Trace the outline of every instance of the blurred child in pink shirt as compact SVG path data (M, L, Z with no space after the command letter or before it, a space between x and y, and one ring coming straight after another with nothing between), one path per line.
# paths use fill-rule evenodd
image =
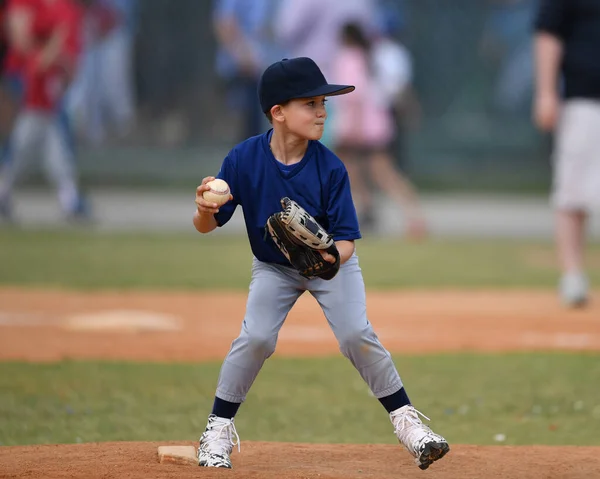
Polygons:
M414 187L394 166L391 150L391 146L396 133L390 100L378 82L374 71L375 65L371 55L371 43L359 26L354 23L347 23L342 29L341 35L342 43L333 65L333 81L343 78L355 85L356 89L353 94L336 99L335 110L332 118L334 143L337 154L344 162L349 173L353 192L356 197L361 227L367 229L374 226L375 219L373 215L373 198L367 181L370 177L377 187L396 202L406 215L406 232L410 238L420 238L426 234L425 222Z

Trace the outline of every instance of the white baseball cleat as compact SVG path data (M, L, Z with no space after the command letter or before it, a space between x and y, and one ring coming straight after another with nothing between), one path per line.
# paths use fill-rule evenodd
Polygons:
M427 469L432 463L440 459L449 452L450 448L446 440L441 436L435 433L427 426L423 424L418 415L430 420L411 405L407 405L390 413L390 418L395 429L395 433L400 443L414 456L416 464L423 470Z
M580 307L585 306L588 300L588 282L584 274L580 273L566 273L561 277L559 287L560 296L563 304L568 307Z
M234 446L238 445L238 452L240 449L240 440L234 425L233 419L227 419L218 417L214 415L209 415L207 427L205 431L200 438L198 452L198 460L199 466L207 467L228 468L232 468L230 456Z

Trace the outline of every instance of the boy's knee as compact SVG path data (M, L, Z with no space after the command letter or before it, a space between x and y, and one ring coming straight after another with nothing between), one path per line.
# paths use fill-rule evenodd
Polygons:
M359 350L364 349L368 343L366 334L367 332L363 330L353 329L344 332L343 336L338 338L340 349L342 353L351 352Z
M338 335L338 341L341 353L352 360L358 362L372 362L385 356L389 356L389 354L378 339L371 326L364 328L357 328L344 331L342 335Z
M260 333L248 333L248 346L254 355L263 357L267 358L273 354L275 350L277 339L277 335L268 334L258 332Z

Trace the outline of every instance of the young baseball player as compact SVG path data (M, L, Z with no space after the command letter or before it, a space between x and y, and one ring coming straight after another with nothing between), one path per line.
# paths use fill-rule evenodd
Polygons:
M300 295L307 291L318 301L344 355L349 359L389 414L397 438L414 457L417 465L424 470L450 450L447 441L421 422L418 411L412 406L389 353L380 342L367 318L365 288L353 241L361 238L347 172L341 161L320 142L326 120L325 97L350 93L354 86L328 84L320 69L311 59L302 57L276 62L263 73L259 86L260 105L274 127L266 133L250 138L233 148L224 160L218 176L229 184L231 192L230 200L220 207L204 199L203 195L213 177L204 178L196 193L197 210L192 221L199 232L208 233L227 223L239 204L243 210L247 232L254 258L246 312L239 337L234 340L220 372L214 404L206 429L200 439L198 457L200 466L232 468L230 454L239 441L234 425L234 417L265 361L274 352L279 331L292 307ZM308 279L299 273L270 238L265 239L265 225L269 216L281 210L281 197L287 197L296 202L333 236L341 265L336 275L330 280L318 278ZM323 252L322 257L329 262L337 261L332 254Z

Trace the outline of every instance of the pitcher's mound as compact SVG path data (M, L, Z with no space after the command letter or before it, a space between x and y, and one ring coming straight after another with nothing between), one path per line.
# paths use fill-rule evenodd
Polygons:
M588 479L596 476L600 468L600 447L581 447L535 446L531 447L451 445L450 453L426 471L420 471L406 451L397 445L334 445L243 442L241 455L234 451L233 458L234 470L200 468L194 465L159 463L157 451L159 446L195 446L194 442L162 443L119 443L95 443L72 445L17 446L0 448L0 477L89 478L119 477L124 479L171 478L226 478L283 479L376 479L429 478L459 479L480 478L551 478Z

